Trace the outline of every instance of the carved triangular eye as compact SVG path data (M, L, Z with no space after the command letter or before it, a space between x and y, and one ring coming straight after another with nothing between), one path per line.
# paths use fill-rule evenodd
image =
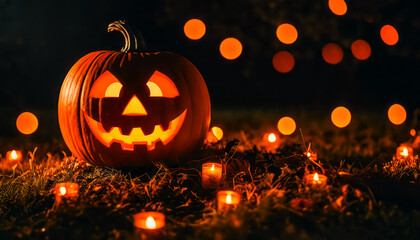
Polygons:
M90 92L89 97L93 98L97 98L112 97L118 98L120 94L121 89L123 86L120 82L111 72L107 71L106 71L95 81L92 87Z
M180 95L177 88L173 82L169 77L162 73L158 71L155 71L149 80L146 84L148 87L150 91L150 97L157 97L174 98Z

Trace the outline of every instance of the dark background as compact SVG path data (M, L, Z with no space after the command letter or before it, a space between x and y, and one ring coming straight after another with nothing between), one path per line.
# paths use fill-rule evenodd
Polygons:
M0 71L1 75L0 106L2 118L13 116L12 123L21 111L26 111L55 113L61 84L70 67L85 54L98 50L120 50L124 39L117 33L106 33L107 25L114 20L125 19L142 32L150 51L171 51L187 57L201 72L208 85L213 109L269 109L293 111L319 111L328 115L335 106L343 105L354 111L385 113L390 105L399 103L406 107L409 117L420 104L419 95L420 31L419 0L357 0L347 1L348 10L345 16L336 16L328 9L328 1L253 0L181 1L138 1L120 0L84 1L80 0L62 1L51 0L35 1L0 0ZM218 50L220 42L227 37L236 37L243 43L243 53L238 59L231 61L223 59ZM294 55L296 62L294 69L288 74L277 73L272 66L272 56L280 50L288 50ZM207 31L202 39L195 41L187 39L183 32L183 23L192 18L198 18L206 23ZM338 43L344 50L344 60L336 65L327 64L321 57L321 48L328 42ZM291 23L297 28L299 35L295 44L286 45L279 42L275 34L277 26L285 22ZM351 55L350 44L356 39L364 39L371 45L372 55L367 61L359 61ZM399 42L394 46L384 45L378 33L384 24L392 24L399 32ZM6 126L3 119L2 133L15 126Z

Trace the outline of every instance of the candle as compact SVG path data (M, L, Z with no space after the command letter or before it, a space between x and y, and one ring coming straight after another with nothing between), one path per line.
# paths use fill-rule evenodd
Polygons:
M413 156L413 148L409 146L404 145L400 145L397 149L396 153L396 157L399 159L403 160L414 157Z
M21 160L22 159L22 155L21 151L13 150L12 151L8 151L6 154L6 158L9 162L10 161L16 162Z
M134 220L133 224L135 228L135 233L136 239L143 239L141 240L148 239L162 239L162 230L165 225L165 216L163 213L155 212L141 212L134 215Z
M69 204L73 203L77 200L78 196L79 186L77 183L59 183L55 185L55 200L57 204L64 203Z
M220 185L220 181L222 176L222 165L217 163L204 163L202 166L202 187L205 188L216 188Z
M241 198L239 193L235 191L219 191L217 194L217 205L218 211L226 211L230 209L236 208L239 205Z
M306 184L314 188L320 188L325 186L327 182L327 176L326 176L322 174L314 173L316 174L310 174L306 175L305 180L306 180Z
M279 137L274 133L268 133L264 135L261 145L268 151L266 152L275 152L278 147L279 147L280 143Z

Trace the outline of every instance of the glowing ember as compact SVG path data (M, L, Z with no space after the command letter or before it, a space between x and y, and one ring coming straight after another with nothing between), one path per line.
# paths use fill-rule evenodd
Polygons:
M151 216L149 216L146 221L146 227L149 229L155 229L156 227L156 223L153 217Z
M309 152L307 152L307 156L308 158L311 157L311 153Z
M66 193L67 192L65 187L60 187L59 192L60 190L60 195L65 195Z
M270 133L272 134L269 134L268 139L268 141L272 143L276 141L276 139L277 139L275 134L274 133Z
M226 203L228 204L232 204L232 198L230 194L229 193L226 197Z

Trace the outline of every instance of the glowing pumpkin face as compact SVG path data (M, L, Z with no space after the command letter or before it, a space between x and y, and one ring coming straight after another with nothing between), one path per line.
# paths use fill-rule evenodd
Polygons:
M181 56L169 52L155 53L143 53L125 50L124 52L104 51L92 52L81 59L72 67L64 81L60 94L58 114L60 126L65 142L74 155L96 165L117 166L137 166L150 164L154 161L164 161L169 163L199 147L203 141L208 129L210 121L210 101L206 85L200 73L190 62ZM126 26L117 25L122 28Z
M85 112L84 116L92 132L99 141L104 145L108 147L114 142L120 143L122 150L133 151L136 144L147 145L147 150L151 151L155 149L155 144L160 140L165 146L174 138L181 128L187 113L187 108L176 117L170 120L166 129L160 124L149 123L149 129L153 129L151 133L145 133L141 126L137 127L132 127L129 134L122 134L120 125L112 126L109 131L105 130L103 124L95 120ZM96 80L91 89L89 97L101 99L106 98L119 98L123 87L120 81L110 72L106 71ZM179 93L177 88L170 78L158 71L155 71L147 82L146 85L149 91L149 98L163 98L172 99L178 97ZM147 118L151 117L138 97L134 93L121 113L122 116L135 117L145 116ZM138 122L146 122L141 120Z

